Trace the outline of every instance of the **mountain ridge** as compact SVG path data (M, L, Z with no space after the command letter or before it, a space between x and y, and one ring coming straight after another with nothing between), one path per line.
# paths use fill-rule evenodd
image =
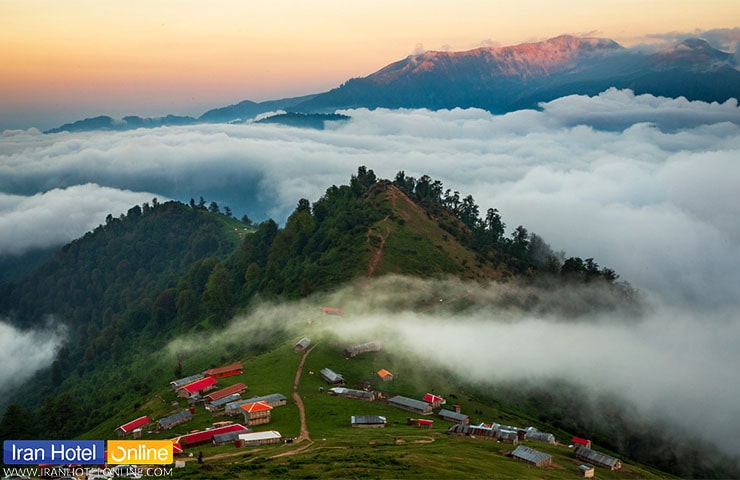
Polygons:
M572 321L584 313L572 304L585 304L590 311L609 311L640 300L616 280L615 271L599 267L592 259L558 258L541 239L520 225L509 238L503 235L504 225L497 209L488 209L483 217L471 196L461 197L429 177L412 178L399 171L394 180L377 179L373 171L361 166L346 185L331 185L315 203L302 198L282 229L271 219L255 226L243 224L219 212L216 204L171 202L136 208L63 248L58 258L24 280L31 288L13 295L40 317L49 310L75 318L73 342L60 351L51 368L24 387L5 396L5 402L30 402L25 405L10 404L0 425L4 438L20 438L18 432L46 438L72 438L79 435L114 435L112 427L143 414L169 415L174 396L165 379L183 374L180 350L185 350L185 365L194 371L244 359L257 360L262 367L261 379L272 378L271 366L297 363L284 319L289 318L301 331L316 323L328 322L313 305L318 302L343 298L332 289L346 285L345 300L365 295L381 316L397 312L445 312L458 317L473 308L497 314L559 315ZM562 432L591 428L565 421L550 391L531 400L533 408L518 418L537 416L537 425L551 421ZM504 399L484 397L480 386L454 385L463 404L505 417ZM328 340L308 366L317 372L326 360L354 369L359 380L369 371L336 355L336 340ZM470 285L501 282L501 294L491 298L471 292ZM168 348L180 336L189 336L203 351L199 360L188 355L188 346ZM319 394L320 379L315 376L309 383L312 406L322 406L329 396ZM572 297L552 308L544 297L558 297L577 285L581 302ZM369 282L382 275L395 290L382 302L378 284ZM160 279L163 262L175 262L178 278ZM412 373L392 386L412 391L412 377ZM211 415L199 411L195 427L204 429ZM228 320L238 315L245 331L232 330ZM503 286L522 281L521 295L515 295ZM262 307L274 313L275 325L266 324ZM282 376L279 383L293 386L294 371ZM445 389L454 382L447 373L438 372ZM314 425L333 420L312 412ZM328 430L331 441L342 435L337 426ZM213 338L220 335L228 338L216 349ZM614 425L606 424L602 433L605 441ZM438 431L439 444L448 445L447 436ZM16 305L2 305L12 311L22 310ZM598 299L608 292L612 303ZM553 414L543 415L543 402ZM607 448L625 448L616 441ZM408 362L405 352L396 362ZM11 420L26 418L25 426ZM279 305L291 305L289 314ZM375 404L382 415L386 406ZM258 388L250 376L250 388ZM393 418L409 414L393 412ZM96 308L85 317L85 309Z
M341 85L328 91L302 96L258 102L248 100L209 110L198 117L169 116L152 119L130 116L120 120L102 116L73 122L45 132L56 133L63 131L115 130L209 123L245 122L263 113L280 110L299 113L333 113L340 109L361 108L417 108L444 109L477 107L499 114L525 108L538 108L539 103L572 94L595 95L610 88L631 89L639 94L674 97L683 96L690 100L723 102L729 98L740 98L740 73L731 54L716 49L703 39L690 39L656 52L634 47L627 49L611 39L562 35L547 40L502 47L484 47L458 52L430 51L412 55L384 66L368 76L349 79Z

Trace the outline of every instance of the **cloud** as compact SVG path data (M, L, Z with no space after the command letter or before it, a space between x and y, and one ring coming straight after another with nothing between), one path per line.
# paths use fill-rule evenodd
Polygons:
M94 184L77 185L62 189L54 189L30 196L12 195L0 193L0 239L0 254L20 254L32 249L52 247L70 242L103 223L108 214L116 216L126 212L133 205L151 201L154 195L150 193L134 192L99 186Z
M282 223L301 197L314 201L331 185L346 183L359 165L366 165L383 178L393 178L399 169L415 177L428 174L450 188L473 196L482 209L498 207L510 229L520 224L543 236L555 249L596 261L612 268L635 285L680 303L737 304L731 292L740 272L740 215L737 198L740 139L740 111L734 99L721 104L641 95L612 89L595 96L568 96L541 105L542 111L525 110L497 116L479 109L427 110L350 110L351 120L320 131L262 124L189 126L119 132L43 135L34 130L6 132L0 140L0 207L7 224L24 231L23 235L3 233L0 243L6 251L18 251L29 238L48 236L43 209L55 209L51 200L35 215L21 216L22 206L65 194L67 199L90 196L89 184L110 189L97 196L99 204L119 190L117 204L89 211L90 221L80 221L79 235L101 222L105 214L124 210L122 203L140 203L154 196L185 201L202 196L258 221L271 216ZM65 212L86 213L70 207L54 210L57 218Z
M715 48L727 52L733 52L737 53L737 47L740 42L740 27L727 28L704 30L696 30L692 32L671 32L660 34L650 34L645 37L648 42L653 43L658 42L657 45L672 46L685 40L695 38L700 38L705 40Z
M21 384L39 370L50 365L65 338L65 329L51 318L44 329L25 331L19 330L0 318L0 364L4 365L0 373L0 388L5 394L9 394L13 388Z
M740 300L736 292L740 279L740 110L733 99L722 104L662 98L611 89L594 97L570 96L542 104L540 111L525 110L497 116L481 110L350 110L351 120L320 131L262 124L189 126L120 132L42 135L35 131L6 132L0 139L0 249L16 251L36 237L64 240L62 220L79 227L78 237L105 217L156 197L184 200L201 196L258 220L271 216L282 223L301 197L316 201L331 184L345 184L360 164L369 167L381 178L393 178L399 169L416 178L426 173L449 188L472 195L481 208L498 207L510 231L519 224L542 236L553 247L615 269L623 278L642 290L655 309L640 321L626 314L594 317L594 325L569 323L567 317L498 308L500 321L474 312L467 316L394 312L388 329L404 339L415 326L430 325L428 343L476 375L524 376L571 375L595 388L613 388L623 392L647 411L659 410L673 419L682 416L692 425L704 422L727 438L736 431L738 382L731 369L738 364ZM488 336L498 349L469 355L468 365L453 346ZM536 361L506 364L509 345L531 345ZM577 343L589 356L588 368L575 370L572 346ZM361 310L360 323L385 325L381 314ZM434 286L417 285L421 292L436 293Z
M525 382L534 386L559 379L586 386L594 398L607 397L637 408L631 412L636 422L648 418L651 424L668 424L708 441L722 440L720 449L734 455L740 447L734 433L740 426L740 384L734 366L740 364L740 318L734 310L685 309L654 298L640 316L629 310L600 311L593 303L613 303L614 292L588 285L564 287L560 284L539 289L515 281L482 285L449 280L426 280L391 275L347 285L334 292L298 302L262 305L247 316L237 316L225 331L176 339L165 350L171 359L179 352L192 357L205 349L224 348L229 344L247 344L281 329L296 339L307 334L312 340L342 346L380 339L397 360L396 368L409 375L411 369L403 365L422 364L452 372L457 381L496 389L496 385ZM341 306L347 313L340 319L320 314L321 305ZM570 309L586 312L576 319L562 307L567 303ZM418 389L431 388L421 379Z

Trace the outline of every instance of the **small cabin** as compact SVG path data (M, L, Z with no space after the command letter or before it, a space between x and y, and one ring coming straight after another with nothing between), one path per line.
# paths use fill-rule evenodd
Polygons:
M339 374L328 368L325 368L320 371L320 374L328 384L339 386L344 384L344 380L343 376Z
M386 369L382 369L377 372L377 375L381 381L385 382L392 381L393 379L393 374L387 370Z
M304 337L295 343L293 349L295 353L299 353L305 351L311 343L310 339L306 337Z

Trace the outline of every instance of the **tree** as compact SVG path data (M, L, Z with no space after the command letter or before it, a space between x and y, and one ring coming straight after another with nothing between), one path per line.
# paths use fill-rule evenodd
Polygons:
M528 249L529 243L528 236L529 238L528 232L526 228L520 225L512 233L511 254L523 258L526 256Z
M217 203L218 202L212 201L209 206L208 210L212 213L219 213L220 211L220 209Z
M31 414L28 410L16 404L9 404L0 422L0 438L19 440L34 439L33 425Z
M485 220L486 229L488 230L491 239L494 244L500 244L503 238L505 229L505 224L502 220L498 210L494 208L488 208Z
M203 295L203 299L208 318L216 325L223 326L228 319L231 311L230 298L231 283L228 271L223 263L217 262L209 276Z
M479 207L476 205L472 195L467 195L463 200L462 204L460 208L459 215L460 220L464 223L469 227L473 228L478 220L479 214Z
M296 212L303 212L310 213L311 211L311 206L309 200L308 200L304 198L300 198L296 208Z
M546 243L542 237L532 232L529 239L528 256L540 266L544 266L550 257L555 257L555 254L552 250L549 244Z

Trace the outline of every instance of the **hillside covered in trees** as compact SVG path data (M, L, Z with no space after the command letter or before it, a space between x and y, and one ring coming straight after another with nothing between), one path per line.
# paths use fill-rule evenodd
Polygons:
M1 313L22 329L42 326L52 318L67 328L67 340L52 365L5 398L8 408L0 427L2 436L64 438L85 432L112 414L120 404L134 403L151 389L151 379L163 373L130 367L140 358L157 351L178 334L214 331L225 327L234 314L245 313L266 300L293 300L332 290L349 281L392 273L428 278L454 277L482 282L521 279L534 285L597 283L615 291L620 304L638 305L638 298L628 284L618 282L615 271L601 267L593 260L554 253L543 239L519 225L509 236L499 211L489 207L483 216L473 198L450 190L426 175L416 179L399 172L393 180L379 180L371 169L360 167L347 185L331 186L315 203L301 198L282 229L273 219L254 225L247 219L239 221L213 204L166 202L136 206L118 218L109 216L104 224L63 248L49 261L17 283L3 286ZM14 424L20 410L27 421L20 425ZM597 308L618 308L616 304L595 303ZM530 298L518 307L536 309ZM269 348L273 339L263 337L261 348Z

